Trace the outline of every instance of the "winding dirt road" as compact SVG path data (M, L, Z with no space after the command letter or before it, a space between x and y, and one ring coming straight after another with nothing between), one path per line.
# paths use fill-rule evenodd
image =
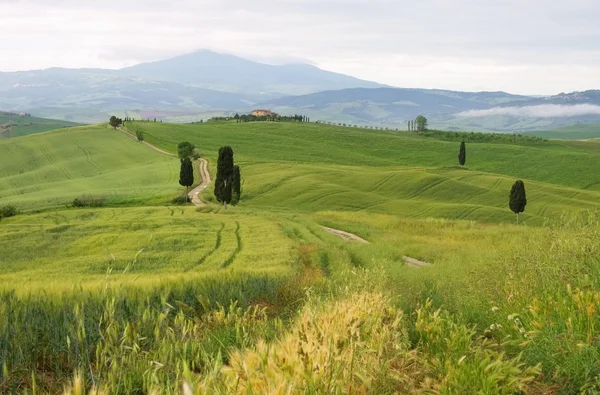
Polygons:
M328 232L345 240L356 241L365 244L370 244L368 241L354 234L340 230L327 227L323 227L323 229ZM401 256L406 265L413 268L428 267L433 265L430 263L406 256Z
M188 193L189 198L191 199L193 204L199 207L203 207L207 204L199 199L199 193L203 191L211 182L210 174L208 170L208 160L201 158L199 159L198 168L199 174L202 178L202 182L195 188ZM154 150L160 153L174 157L177 157L177 155L170 153L155 146L147 142L143 141L141 143ZM125 130L120 127L116 128L130 138L137 142L137 137Z
M193 204L199 207L203 207L207 204L199 199L199 194L209 185L211 181L210 176L208 169L208 162L205 158L200 158L198 165L198 170L201 177L202 181L197 187L190 191L188 195L191 199Z

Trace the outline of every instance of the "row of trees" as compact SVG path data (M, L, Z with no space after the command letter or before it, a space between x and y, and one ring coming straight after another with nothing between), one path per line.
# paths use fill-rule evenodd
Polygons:
M523 180L517 180L513 185L509 194L509 206L512 211L517 215L517 225L519 222L519 214L524 212L527 201L525 188ZM464 166L466 162L466 146L465 141L462 141L460 145L458 156L459 165Z
M428 126L428 122L427 118L422 115L420 115L413 121L408 121L408 131L411 132L422 132L426 131Z

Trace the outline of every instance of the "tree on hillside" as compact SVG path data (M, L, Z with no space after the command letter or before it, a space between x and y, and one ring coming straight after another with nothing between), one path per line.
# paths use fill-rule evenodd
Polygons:
M181 159L180 177L179 182L180 185L186 187L186 199L187 199L189 188L193 184L194 180L193 168L191 160L189 157L184 157L186 158Z
M517 215L517 225L519 222L519 213L525 212L524 211L527 203L525 187L523 181L519 180L512 186L509 196L509 206L512 211Z
M118 127L123 124L123 123L122 119L118 118L115 116L111 116L109 120L109 124L116 129Z
M137 139L139 142L143 142L144 140L144 134L141 128L137 128L135 132L136 134Z
M239 201L241 194L241 174L240 169L238 165L235 165L233 169L232 182L232 197L231 204L235 206Z
M232 197L234 165L234 156L232 148L228 146L220 147L217 168L217 173L214 190L214 194L218 201L223 203L226 210L228 203L231 203Z
M461 143L459 152L458 157L459 162L461 166L464 166L466 162L466 148L464 140Z
M188 142L182 142L178 144L177 150L179 158L182 159L191 157L194 153L195 147L192 143Z
M416 129L418 132L422 132L427 130L428 124L427 118L422 115L420 115L416 118L415 123L416 121Z

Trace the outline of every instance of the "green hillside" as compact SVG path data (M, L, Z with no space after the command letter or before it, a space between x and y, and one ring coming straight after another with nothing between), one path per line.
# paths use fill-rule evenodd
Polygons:
M121 133L104 125L72 128L19 138L0 141L0 205L13 204L27 211L70 205L74 198L84 194L105 196L111 204L138 202L145 202L172 197L180 190L177 183L179 169L177 160L157 153L128 138Z
M596 333L600 325L600 251L598 247L600 195L600 143L593 141L561 141L466 134L467 163L464 169L457 165L459 141L433 133L426 135L296 123L212 123L185 125L130 121L126 127L143 131L145 141L171 153L181 141L192 141L214 177L219 147L230 144L243 176L241 203L226 210L212 197L214 180L200 195L206 206L174 205L171 199L181 195L178 159L157 151L104 124L66 129L0 141L0 206L16 205L21 213L0 220L0 393L95 393L96 388L111 393L494 393L596 393L600 388L600 355ZM508 192L517 178L525 180L528 201L521 225L515 225L515 216L508 208ZM72 208L73 199L83 194L106 197L105 207Z
M16 114L0 112L0 139L23 136L62 128L78 126L78 124L72 122L28 116L23 116Z
M576 124L545 131L544 130L538 131L524 132L520 134L534 136L552 139L577 140L582 140L600 138L600 124Z
M236 147L236 159L245 167L244 202L248 207L312 212L326 210L363 210L413 217L438 217L481 220L487 222L513 221L512 214L507 208L507 193L517 177L526 180L530 198L526 214L535 223L542 223L545 217L555 218L563 212L598 207L600 195L600 176L591 170L600 158L600 146L593 144L580 145L574 142L524 142L520 144L505 144L494 142L467 142L467 169L457 168L458 143L406 133L375 131L319 125L269 124L240 124L232 123L192 125L163 125L152 123L141 123L149 141L167 149L182 140L190 140L207 156L226 143ZM207 191L206 199L212 198Z

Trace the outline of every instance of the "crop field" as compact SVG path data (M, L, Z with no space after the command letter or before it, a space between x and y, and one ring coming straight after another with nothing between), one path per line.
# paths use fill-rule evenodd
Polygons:
M525 135L535 136L552 139L577 140L595 139L600 138L600 124L578 124L576 125L571 125L545 131L535 131L522 133Z
M14 204L21 212L0 221L0 393L291 393L415 393L559 394L600 392L600 356L597 332L600 327L600 172L600 144L592 141L515 140L466 135L467 164L457 167L458 142L448 137L293 123L208 123L187 125L135 121L149 143L174 154L179 141L191 141L208 164L214 181L200 195L206 206L176 205L172 199L182 195L177 159L154 150L105 125L72 128L0 141L0 208ZM225 210L212 195L219 147L230 144L243 177L241 202ZM516 178L524 179L528 201L520 226L508 206L508 193ZM81 195L106 196L103 207L74 208L71 202ZM324 227L345 232L333 234Z
M166 157L144 147L116 131L103 126L81 127L34 135L26 137L0 141L0 205L13 204L25 210L35 210L70 205L73 199L83 194L100 195L115 203L139 202L175 196L180 189L177 184L172 182L178 175L178 164L176 159Z
M0 139L24 136L57 129L78 126L79 124L71 122L58 120L41 118L28 116L12 115L1 113L0 116ZM7 126L12 125L9 133Z

